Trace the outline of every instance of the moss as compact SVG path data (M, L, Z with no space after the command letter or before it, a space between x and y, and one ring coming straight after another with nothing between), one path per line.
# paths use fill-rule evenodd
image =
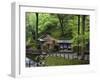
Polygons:
M49 66L64 65L76 65L85 64L89 64L89 61L81 60L74 59L70 60L69 59L65 59L62 57L56 57L50 56L46 58L46 65Z

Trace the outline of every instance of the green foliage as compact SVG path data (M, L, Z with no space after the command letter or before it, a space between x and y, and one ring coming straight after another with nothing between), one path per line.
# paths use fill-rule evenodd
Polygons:
M90 28L89 23L89 16L86 16L85 25L85 34L83 35L78 35L78 15L64 14L58 14L48 13L50 14L46 13L38 13L38 38L45 34L45 33L49 33L53 38L57 39L72 40L73 42L72 46L74 47L75 45L76 47L79 41L80 46L86 46L89 42L89 26ZM31 12L27 12L26 15L26 44L30 45L31 44L33 49L35 49L37 45L35 40L36 28L36 13ZM84 15L81 15L80 18L80 34L82 34L82 16ZM85 45L81 45L82 40L84 37L85 43Z
M32 32L36 33L35 32L35 26L36 26L35 22L36 22L35 18L35 14L31 13L32 12L27 12L26 15L26 44L29 44L33 42L33 36L34 36L36 35L32 35Z

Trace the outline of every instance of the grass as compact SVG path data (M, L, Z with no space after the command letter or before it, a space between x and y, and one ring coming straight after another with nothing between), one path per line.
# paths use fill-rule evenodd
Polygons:
M74 59L70 60L69 59L65 59L62 57L58 57L50 56L46 58L46 64L47 66L51 66L64 65L76 65L85 64L89 64L89 61L81 60Z

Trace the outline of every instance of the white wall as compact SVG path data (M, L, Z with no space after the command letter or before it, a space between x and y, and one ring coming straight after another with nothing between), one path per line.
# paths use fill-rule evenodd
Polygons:
M14 0L1 0L0 3L0 11L1 9L0 14L0 80L13 80L13 78L8 75L10 75L11 59L11 2L16 1ZM95 45L96 43L95 47L97 51L96 52L100 55L99 47L100 41L100 35L99 37L100 31L99 32L100 28L100 14L99 16L100 12L100 5L99 0L34 0L34 4L44 4L59 5L64 5L69 4L74 5L78 5L82 6L80 5L87 6L94 6L98 9L97 14L97 26L95 26L97 30L96 32L97 36L94 38L97 38L97 41L95 41ZM67 74L59 76L55 75L57 76L48 76L42 77L43 76L36 77L38 76L34 77L26 78L20 78L23 80L99 80L100 78L99 76L100 72L100 62L99 62L100 60L98 55L97 60L98 60L97 63L98 64L97 68L98 72L96 73L86 74L88 73L81 74L83 73L77 74ZM18 1L23 1L21 0L15 0ZM25 0L27 1L31 1L32 0ZM26 1L24 0L22 0L24 1Z

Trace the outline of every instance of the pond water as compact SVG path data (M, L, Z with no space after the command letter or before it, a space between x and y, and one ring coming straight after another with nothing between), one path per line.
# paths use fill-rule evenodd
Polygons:
M25 61L26 67L33 67L37 66L37 62L36 62L31 59L27 57L26 57Z

